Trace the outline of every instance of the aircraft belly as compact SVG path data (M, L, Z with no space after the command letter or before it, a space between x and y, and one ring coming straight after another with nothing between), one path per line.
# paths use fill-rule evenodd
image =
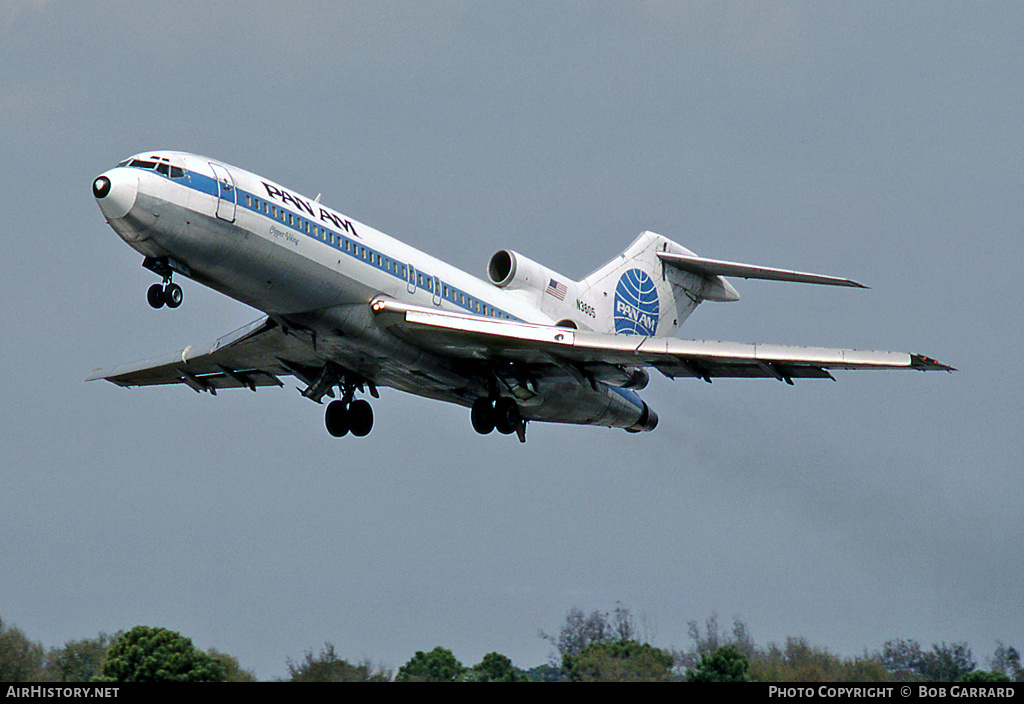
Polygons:
M523 419L534 421L625 428L633 428L644 417L644 409L626 401L606 387L601 386L596 390L569 377L544 379L537 394L531 399L518 401ZM378 386L394 388L414 395L469 407L476 399L487 395L487 386L472 376L462 375L449 359L427 354L418 354L399 341L398 346L391 354L378 358L378 367L364 371ZM366 363L368 356L364 350L357 358L348 358L343 352L337 355L338 361L355 369ZM403 356L411 351L411 357Z
M325 311L313 325L338 332L340 322L353 336L323 336L318 352L343 367L356 372L380 387L388 387L419 396L469 407L477 399L488 395L488 363L444 356L421 348L398 337L378 325L367 306L361 304L336 307ZM598 383L596 388L571 376L553 372L537 379L531 398L516 398L522 414L528 420L625 428L632 428L642 421L648 411L636 395ZM515 396L506 386L501 394Z

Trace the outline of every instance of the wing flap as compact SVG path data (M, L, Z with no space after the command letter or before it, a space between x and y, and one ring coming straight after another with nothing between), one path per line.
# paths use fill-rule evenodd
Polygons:
M694 377L709 381L713 378L774 378L789 383L798 378L812 378L835 379L826 369L819 366L757 362L758 363L743 363L739 362L721 363L706 359L678 359L654 363L654 367L663 374L671 378L684 377Z

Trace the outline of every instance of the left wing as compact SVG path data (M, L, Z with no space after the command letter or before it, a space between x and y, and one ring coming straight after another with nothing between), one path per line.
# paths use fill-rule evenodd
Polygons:
M924 356L906 353L709 341L613 334L509 321L449 312L407 304L385 298L373 300L372 309L393 332L431 349L454 356L479 359L499 359L529 364L573 364L585 371L592 366L653 367L670 377L687 376L710 380L714 377L773 377L791 384L793 378L831 378L830 369L905 369L954 371L951 367Z
M188 347L172 354L94 372L87 380L104 379L124 387L183 383L198 391L208 391L215 394L217 389L247 387L254 391L261 386L283 386L279 376L294 375L312 386L325 366L316 356L310 340L298 330L291 330L272 319L264 317L210 343Z

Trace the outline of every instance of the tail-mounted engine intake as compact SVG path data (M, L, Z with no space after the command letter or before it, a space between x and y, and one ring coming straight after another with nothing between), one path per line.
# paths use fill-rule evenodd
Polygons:
M568 278L514 251L508 250L500 250L490 257L487 269L489 280L495 285L501 288L516 289L543 293L548 286L554 281L563 282L571 282Z

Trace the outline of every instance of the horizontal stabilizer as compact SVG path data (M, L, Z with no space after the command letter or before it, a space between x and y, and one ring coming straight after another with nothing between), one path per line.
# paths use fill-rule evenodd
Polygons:
M828 285L863 288L868 287L849 279L739 263L709 259L695 256L660 251L656 254L664 263L682 270L706 277L721 276L732 276L742 278Z

